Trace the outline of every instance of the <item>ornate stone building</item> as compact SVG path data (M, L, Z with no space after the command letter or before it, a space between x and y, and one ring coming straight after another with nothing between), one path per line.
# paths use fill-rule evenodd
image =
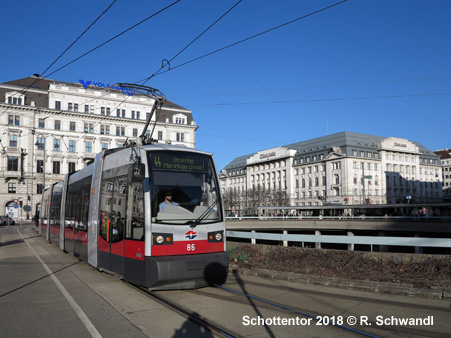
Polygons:
M226 202L226 209L244 210L248 207L261 205L272 206L301 206L320 205L326 202L349 204L388 204L414 202L443 202L442 173L439 157L431 151L414 141L393 137L383 137L347 132L342 132L336 134L265 150L249 155L236 158L221 171L220 178Z
M0 215L8 213L14 217L23 219L34 214L39 207L44 177L46 186L62 179L65 174L84 168L101 150L123 146L127 139L134 140L140 135L153 106L155 100L145 95L132 94L128 89L115 87L99 82L81 80L77 83L66 83L34 76L0 84ZM158 114L154 114L148 133L153 130L152 137L162 143L170 143L194 148L196 125L190 111L167 100Z

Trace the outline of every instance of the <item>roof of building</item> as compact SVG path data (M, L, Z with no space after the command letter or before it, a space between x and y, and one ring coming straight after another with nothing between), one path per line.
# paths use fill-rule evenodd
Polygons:
M436 150L434 153L440 157L440 159L450 159L451 157L451 150L449 149L444 149L442 150Z
M32 76L24 78L5 82L1 84L19 87L25 89L29 88L25 97L25 105L31 105L31 101L34 101L36 107L47 108L49 107L48 96L48 92L50 84L62 84L72 86L82 87L82 83L72 83L43 78L36 76ZM158 117L158 121L165 121L168 117L171 122L171 117L181 111L187 116L187 124L191 124L193 120L191 111L168 100L166 100L163 104L161 112ZM10 90L0 86L0 95L2 96ZM114 89L109 89L112 91L117 91ZM174 112L173 110L177 110L179 112ZM93 86L92 88L98 88Z
M340 147L341 151L347 156L353 156L353 150L360 150L371 151L378 152L377 143L387 138L387 137L378 136L345 131L334 134L324 136L283 146L283 148L293 149L296 150L295 159L307 155L311 155L316 153L320 154L329 153L333 147ZM246 166L246 160L257 153L253 153L253 154L237 157L224 168L224 170L238 169ZM418 146L421 156L435 158L438 156L433 152L417 142L408 140L417 146Z

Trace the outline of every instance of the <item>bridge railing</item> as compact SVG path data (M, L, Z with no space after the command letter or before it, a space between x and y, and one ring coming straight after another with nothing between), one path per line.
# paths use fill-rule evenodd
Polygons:
M353 245L360 244L386 246L402 246L425 247L451 248L451 238L438 238L416 237L393 237L371 236L354 236L353 234L348 236L338 235L317 235L289 234L285 233L281 234L271 233L264 233L252 231L251 232L237 231L229 231L226 232L228 238L233 238L250 239L254 245L258 239L259 240L283 242L284 246L288 246L288 242L295 242L302 243L302 247L306 243L316 243L316 247L321 247L317 244L323 243L338 244L348 244L349 249L353 251Z

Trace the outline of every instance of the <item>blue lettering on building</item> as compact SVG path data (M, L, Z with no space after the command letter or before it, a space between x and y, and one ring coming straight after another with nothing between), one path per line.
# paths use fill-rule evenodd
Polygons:
M79 81L83 86L86 90L88 86L92 84L93 85L96 87L105 88L109 88L121 91L125 95L133 96L133 92L131 89L123 87L115 86L110 84L106 84L101 82L86 81L81 79Z

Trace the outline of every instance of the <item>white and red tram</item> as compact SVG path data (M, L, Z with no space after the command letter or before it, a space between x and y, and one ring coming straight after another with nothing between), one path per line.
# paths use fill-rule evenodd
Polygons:
M109 150L97 154L93 163L80 171L66 175L65 180L44 191L41 221L41 234L64 250L73 254L98 269L113 273L127 281L153 289L185 289L225 282L228 272L228 261L225 238L225 222L217 172L211 154L184 147L154 144ZM168 192L172 193L174 203L160 210L160 206Z

